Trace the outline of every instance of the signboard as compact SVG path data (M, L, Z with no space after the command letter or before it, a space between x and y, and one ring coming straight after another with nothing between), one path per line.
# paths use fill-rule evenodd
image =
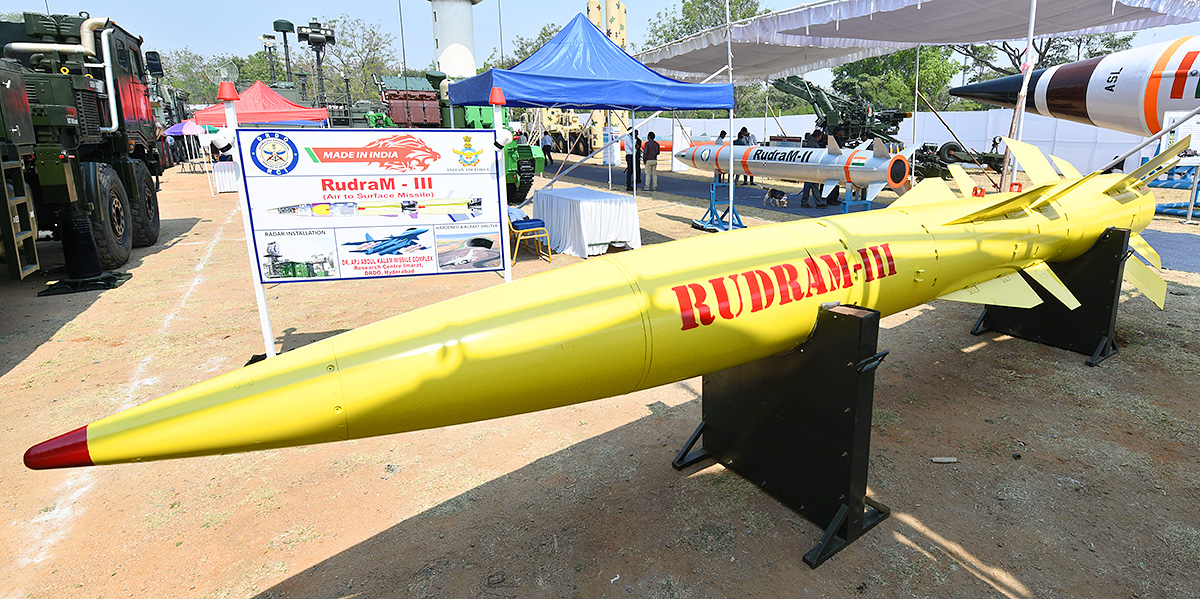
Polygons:
M1169 133L1160 140L1160 152L1186 136L1191 134L1190 149L1200 152L1200 115L1190 119ZM1164 128L1172 125L1181 120L1187 115L1188 111L1165 111L1164 116Z
M366 130L240 129L236 132L260 283L267 283L423 275L503 270L507 252L502 218L499 182L493 130Z

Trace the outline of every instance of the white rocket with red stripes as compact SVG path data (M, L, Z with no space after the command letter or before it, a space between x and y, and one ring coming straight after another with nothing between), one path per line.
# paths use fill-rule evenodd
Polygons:
M1168 111L1189 111L1200 105L1200 37L1190 36L1170 41L1032 71L1024 109L1031 113L1068 120L1143 136L1153 135L1165 127L1164 114ZM1022 76L1015 75L951 89L950 95L1011 108L1016 104Z
M873 144L863 144L855 149L843 149L829 136L829 146L825 148L804 148L768 146L708 145L694 146L677 152L675 156L690 166L698 169L724 173L728 171L731 151L733 156L733 173L823 184L822 196L828 195L834 186L843 184L865 193L865 199L870 201L886 187L899 188L904 185L910 175L910 165L904 153L890 155L881 140L876 139Z

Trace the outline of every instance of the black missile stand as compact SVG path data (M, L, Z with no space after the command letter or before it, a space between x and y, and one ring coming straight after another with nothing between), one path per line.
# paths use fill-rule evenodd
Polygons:
M703 376L702 421L672 463L677 471L711 456L826 531L819 544L803 556L804 562L814 569L887 517L891 510L866 496L875 369L888 352L877 352L879 312L852 306L837 306L820 311L815 331L799 349ZM691 451L702 434L703 447Z
M1082 304L1074 310L1070 310L1044 288L1021 272L1042 300L1041 304L1030 309L987 305L971 331L972 335L979 335L989 330L1088 355L1085 365L1094 366L1118 352L1114 337L1125 260L1130 254L1129 246L1130 230L1110 228L1102 234L1093 247L1077 258L1050 266L1053 271Z

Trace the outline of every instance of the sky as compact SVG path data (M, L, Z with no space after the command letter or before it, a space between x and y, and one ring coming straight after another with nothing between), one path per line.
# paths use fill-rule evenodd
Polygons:
M146 39L144 49L165 52L185 47L204 55L227 53L244 56L263 49L258 35L272 32L272 23L278 19L288 19L298 26L307 24L312 17L334 18L343 13L376 25L396 39L396 55L405 54L409 67L423 69L433 63L432 12L429 0L399 0L395 2L344 0L335 3L300 0L279 3L214 1L202 4L169 1L152 4L144 1L118 0L6 0L2 10L42 12L73 14L86 10L98 17L107 16L131 32ZM511 51L514 37L534 38L545 23L565 25L577 14L586 10L586 0L484 0L474 8L476 62L481 65L500 45L501 29L505 40L504 51ZM649 22L658 14L680 4L680 0L627 0L628 39L640 48L644 46ZM1134 40L1135 47L1167 41L1184 35L1200 35L1199 23L1162 28L1139 33ZM775 11L807 3L803 0L760 0L761 7ZM828 85L833 75L826 71L810 74L810 79L819 84ZM293 51L297 49L295 36L290 36ZM399 15L403 15L403 39Z

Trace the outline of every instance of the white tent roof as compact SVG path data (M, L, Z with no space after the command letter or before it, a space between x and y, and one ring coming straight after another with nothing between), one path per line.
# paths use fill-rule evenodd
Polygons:
M826 0L736 22L732 28L734 81L746 82L777 78L833 66L922 44L931 45L1023 39L1027 34L1030 0ZM1131 31L1200 20L1200 0L1048 0L1038 4L1035 28L1036 37ZM636 55L641 62L667 76L687 80L700 80L726 65L725 26L720 26Z

